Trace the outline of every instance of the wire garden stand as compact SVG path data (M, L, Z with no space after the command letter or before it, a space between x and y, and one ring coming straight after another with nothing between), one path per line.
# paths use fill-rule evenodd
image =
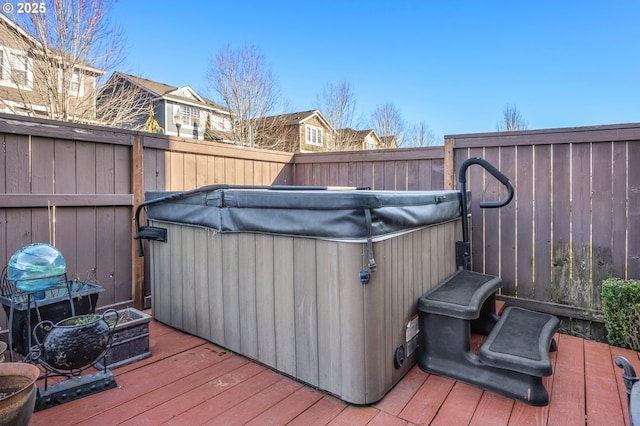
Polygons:
M8 322L10 328L13 325L16 308L22 310L26 310L27 325L28 329L27 336L27 350L32 347L32 309L34 307L39 324L42 320L38 300L43 300L45 290L26 291L19 289L18 284L24 282L34 281L37 279L29 280L20 280L14 281L7 279L6 268L3 272L0 287L3 296L10 298L10 308ZM70 303L71 315L75 317L75 307L73 303L71 283L65 274L48 277L43 277L53 279L58 277L58 282L49 287L46 291L54 291L59 289L66 292ZM10 361L14 361L13 333L10 332L8 339L9 353ZM36 278L40 280L44 278Z
M28 329L26 343L28 350L22 361L40 365L45 372L38 379L44 379L44 387L38 388L34 412L38 411L109 389L117 387L113 373L106 367L105 356L111 346L113 332L118 320L118 312L112 308L100 315L91 313L76 316L72 290L73 281L68 280L66 274L46 278L58 278L58 281L45 290L60 292L62 299L69 299L71 316L54 324L51 320L41 318L39 302L44 298L43 290L26 291L19 288L18 281L8 280L3 272L0 288L3 296L10 295L11 305L9 312L9 324L13 325L13 319L16 308L26 311L26 320ZM10 360L13 361L13 333L9 332L8 341ZM64 376L65 380L49 385L49 378ZM36 311L37 323L32 327L32 309ZM90 368L98 369L96 373L82 375ZM103 368L96 367L100 360Z

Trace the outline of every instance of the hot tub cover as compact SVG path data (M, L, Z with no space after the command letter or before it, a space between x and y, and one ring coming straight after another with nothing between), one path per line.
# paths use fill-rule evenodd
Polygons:
M380 240L418 228L448 221L461 216L460 191L391 191L311 189L278 189L271 187L252 189L219 188L214 186L186 192L149 192L145 194L146 213L148 219L210 228L218 232L250 232L288 235L346 241Z

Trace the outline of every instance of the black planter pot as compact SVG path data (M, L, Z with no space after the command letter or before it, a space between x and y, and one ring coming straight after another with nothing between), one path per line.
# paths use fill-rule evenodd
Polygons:
M113 310L105 312L102 316L94 314L82 315L69 318L60 321L54 325L51 321L41 321L34 329L34 337L40 349L40 359L55 370L77 370L94 363L102 356L107 349L111 340L111 335L117 321L117 313ZM105 318L109 318L110 325ZM115 319L110 316L115 314Z

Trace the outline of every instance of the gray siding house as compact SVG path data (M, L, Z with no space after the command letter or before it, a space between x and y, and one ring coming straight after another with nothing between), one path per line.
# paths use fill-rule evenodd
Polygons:
M163 129L165 134L200 140L206 139L218 142L229 142L232 116L230 112L220 105L200 95L189 86L178 87L119 72L115 72L110 78L103 91L99 94L97 102L101 102L101 98L112 95L117 96L117 91L136 91L140 109L149 107L150 102L153 106L154 118ZM145 123L148 117L148 113L141 116L132 128L144 129Z

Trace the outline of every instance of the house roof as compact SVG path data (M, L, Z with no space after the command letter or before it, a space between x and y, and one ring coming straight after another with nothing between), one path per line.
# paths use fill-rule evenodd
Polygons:
M374 130L372 129L361 130L357 130L350 128L343 128L337 130L345 140L364 140L365 138L373 133L377 137Z
M28 43L39 46L44 49L45 48L40 41L23 29L15 22L8 17L1 13L0 14L0 23L2 23L12 30L20 37L26 39ZM92 73L100 76L105 74L105 71L98 68L92 66L85 62L81 62L78 67L86 73ZM55 54L60 56L59 59L64 56L59 50L49 47L46 48Z
M309 110L307 111L296 112L290 113L277 115L265 117L265 120L270 121L277 121L279 125L287 126L296 125L300 125L311 118L316 117L329 129L334 130L333 126L329 122L319 110Z
M221 112L230 113L227 109L199 94L189 86L173 86L132 75L120 72L115 72L111 78L115 78L119 77L127 80L145 90L158 98L166 99L188 104L194 104L199 106L217 110Z
M12 20L6 16L4 14L0 13L0 21L2 21L11 28L23 37L27 38L32 41L36 41L34 37L25 31Z

